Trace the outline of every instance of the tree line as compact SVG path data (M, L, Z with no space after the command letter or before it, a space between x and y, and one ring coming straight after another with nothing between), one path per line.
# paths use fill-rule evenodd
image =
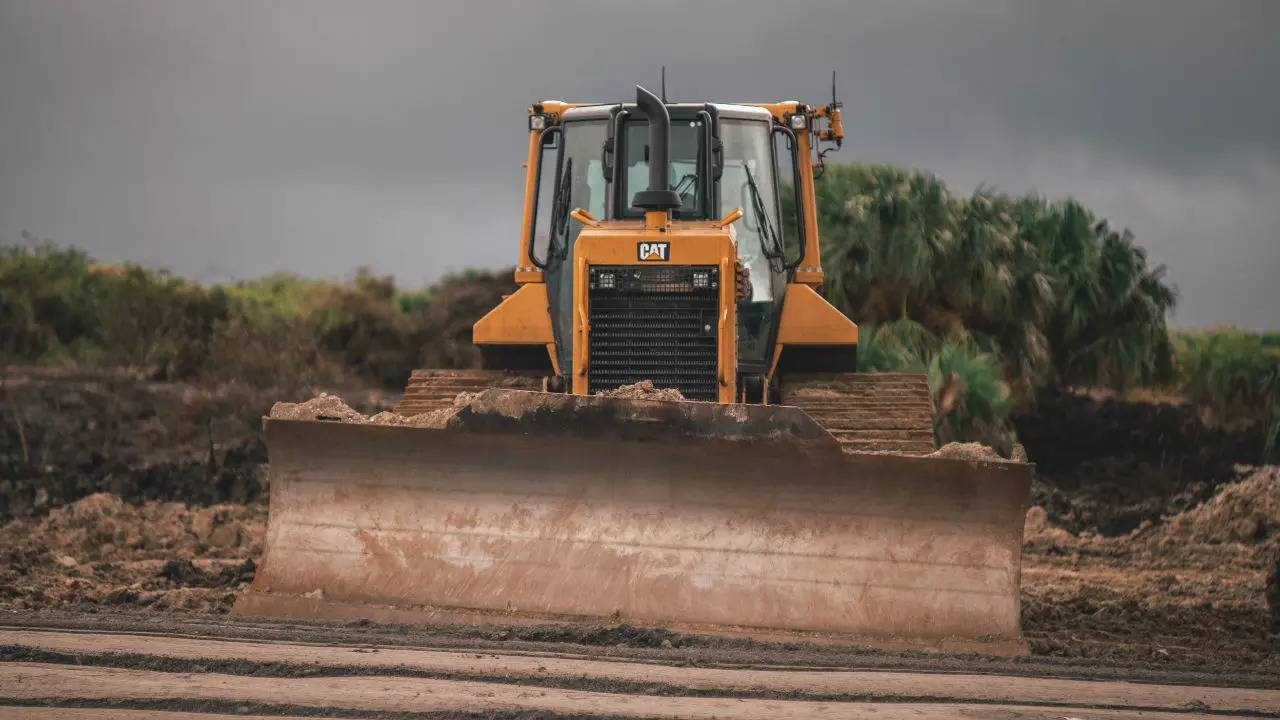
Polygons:
M1076 201L1000 193L985 189L958 196L931 173L884 165L830 165L816 184L827 298L862 326L859 361L863 371L908 370L927 372L938 413L938 440L980 440L1008 452L1013 442L1010 413L1032 406L1043 393L1103 388L1120 394L1153 387L1187 398L1223 422L1263 422L1273 452L1280 432L1280 334L1234 331L1170 332L1167 319L1177 301L1176 291L1128 230L1116 229ZM23 242L0 246L0 362L125 364L157 378L244 382L280 388L364 380L396 388L414 366L474 366L479 356L469 341L470 324L514 288L508 272L467 272L423 289L399 289L392 279L361 270L351 282L339 283L276 275L254 281L206 286L135 265L101 266L81 250L38 241L24 233Z

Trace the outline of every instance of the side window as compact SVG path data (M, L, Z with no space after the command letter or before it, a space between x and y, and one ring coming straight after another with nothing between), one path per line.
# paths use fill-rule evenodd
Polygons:
M561 127L550 127L543 131L537 169L538 176L534 212L530 229L531 237L530 248L531 260L536 267L545 268L553 261L556 253L554 223L556 192L558 185L558 173L563 171L564 153L564 133Z
M779 222L778 226L780 238L787 264L797 263L802 258L804 250L803 219L803 204L800 199L799 168L796 153L797 143L794 135L787 128L774 127L772 131L774 167L774 175L777 180L777 189Z

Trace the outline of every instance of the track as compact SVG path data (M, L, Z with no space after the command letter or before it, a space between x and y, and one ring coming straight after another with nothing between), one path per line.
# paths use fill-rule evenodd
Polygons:
M906 454L927 454L934 451L933 406L925 375L914 373L817 373L791 375L781 379L780 404L798 407L804 410L840 441L845 450L851 452L894 452Z
M16 626L0 631L0 717L134 717L140 710L197 713L191 717L262 715L384 718L425 717L630 717L855 718L1121 718L1280 717L1280 690L1130 681L1126 679L1092 680L1069 676L1084 669L1040 668L1047 676L997 675L979 659L968 660L969 672L814 666L773 667L695 664L675 651L664 657L608 657L603 650L549 642L518 650L495 650L490 643L438 648L356 642L361 630L335 629L328 636L346 636L345 643L323 643L326 631L315 626L302 634L313 642L249 641L228 637L253 628L252 623L227 623L221 638L133 632L94 632ZM191 629L209 634L211 625L196 623Z
M526 373L496 370L419 369L413 371L400 401L394 408L394 412L406 417L451 406L459 393L474 393L493 387L533 390L544 390L541 373Z
M816 373L791 375L782 379L779 404L800 407L833 435L847 451L926 454L934 451L932 402L925 375L912 373ZM409 416L451 406L458 393L478 392L491 387L542 390L541 378L535 373L486 370L422 369L413 372L402 398L394 409L397 414Z

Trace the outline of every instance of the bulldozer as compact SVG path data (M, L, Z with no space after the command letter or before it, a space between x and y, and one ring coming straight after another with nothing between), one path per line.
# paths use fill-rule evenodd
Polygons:
M670 103L637 85L635 103L576 104L545 100L529 107L522 223L513 292L472 327L482 368L415 370L394 413L401 417L445 417L428 427L271 418L263 420L270 461L270 510L263 563L234 610L245 615L439 623L619 622L752 637L834 639L882 646L1020 652L1019 583L1021 539L1033 466L992 456L962 457L935 451L933 404L924 374L857 372L858 326L818 294L823 281L814 175L843 136L841 103ZM675 394L658 399L629 390L650 385Z

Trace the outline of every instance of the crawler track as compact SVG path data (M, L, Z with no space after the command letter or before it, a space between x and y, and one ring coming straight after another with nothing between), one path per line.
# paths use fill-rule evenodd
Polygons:
M933 407L926 376L914 373L822 373L793 375L782 378L779 404L800 407L838 439L847 452L894 452L906 454L927 454L934 451Z
M410 416L451 406L458 394L465 392L475 393L490 388L513 388L531 390L543 390L541 374L510 371L488 370L420 369L412 372L403 396L394 409L397 414Z

